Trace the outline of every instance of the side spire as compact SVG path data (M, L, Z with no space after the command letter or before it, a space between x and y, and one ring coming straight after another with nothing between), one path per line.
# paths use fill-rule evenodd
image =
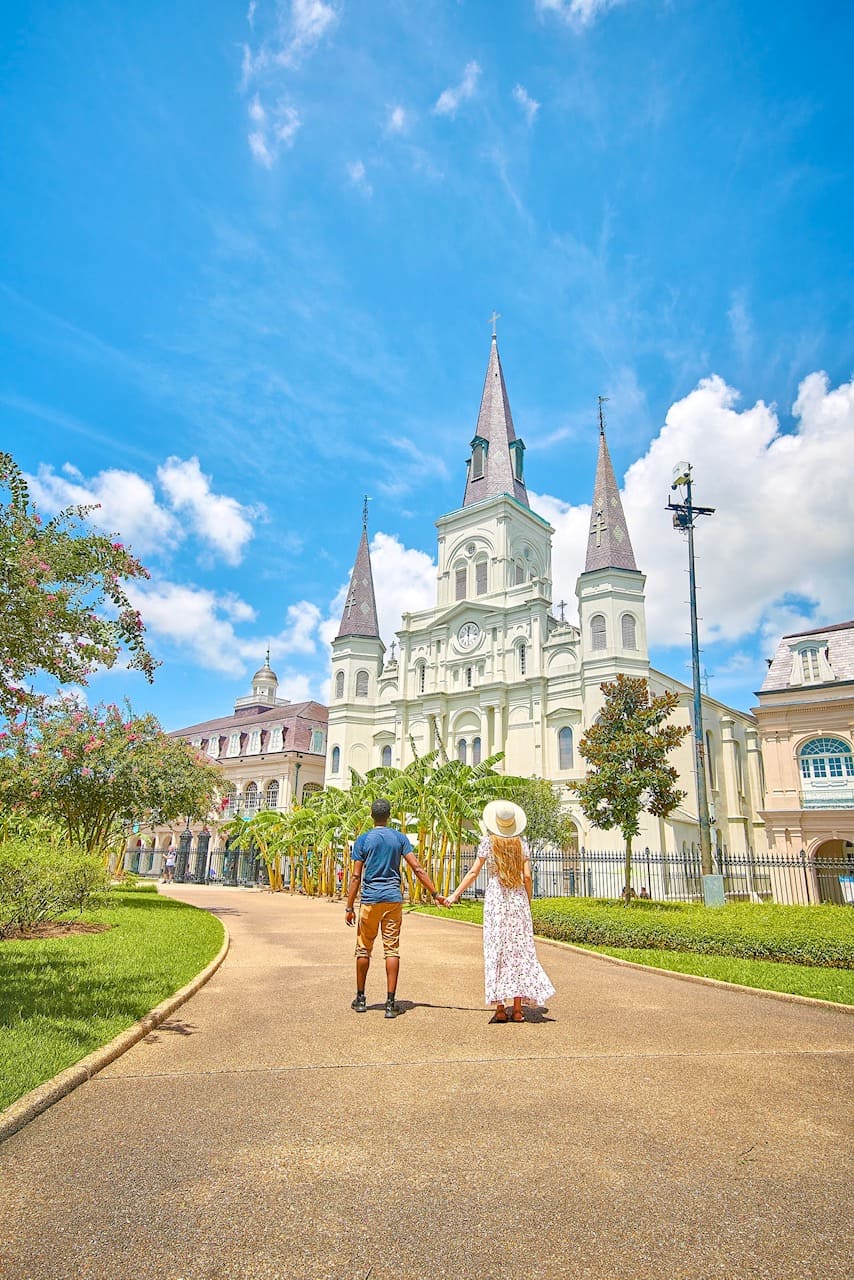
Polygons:
M379 638L379 632L368 539L368 499L365 495L362 516L362 531L337 638L352 636Z
M616 568L637 571L636 564L615 476L607 445L603 407L607 397L599 396L599 448L585 567L585 573L605 568Z
M495 322L499 317L494 312L490 322L493 327L490 352L475 435L471 442L471 456L468 463L468 473L463 506L503 494L509 494L529 508L523 468L524 443L515 433L505 382L497 345Z

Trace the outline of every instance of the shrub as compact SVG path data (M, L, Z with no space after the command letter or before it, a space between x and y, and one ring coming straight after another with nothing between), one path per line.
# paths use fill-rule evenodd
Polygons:
M540 935L581 945L678 951L775 961L818 967L854 968L854 912L845 907L732 904L716 909L680 904L634 902L628 907L608 901L584 899L536 899L532 908L535 930Z
M0 844L0 939L40 925L58 921L69 912L79 912L92 903L107 886L106 871L102 859L72 848L62 848L50 843L13 838Z

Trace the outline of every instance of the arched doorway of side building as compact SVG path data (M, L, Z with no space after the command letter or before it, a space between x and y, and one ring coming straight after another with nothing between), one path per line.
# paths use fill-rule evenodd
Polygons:
M854 906L854 841L845 839L830 839L820 843L811 851L818 902Z

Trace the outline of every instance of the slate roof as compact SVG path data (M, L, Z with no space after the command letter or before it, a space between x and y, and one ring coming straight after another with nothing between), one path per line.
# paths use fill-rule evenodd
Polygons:
M250 707L223 717L213 719L173 731L170 736L188 739L202 739L204 743L212 737L221 737L220 752L224 754L227 749L229 735L239 731L245 740L253 729L261 729L262 733L260 755L269 751L270 732L274 726L283 726L283 751L309 752L312 729L326 730L328 722L328 708L313 701L289 703L273 707ZM240 755L244 754L246 742L242 741Z
M352 636L379 638L379 631L366 524L363 528L337 638Z
M837 682L854 680L854 620L788 635L781 638L767 672L759 693L792 688L803 688L830 687ZM819 641L824 640L828 653L828 660L835 679L831 682L811 682L804 684L790 684L794 657L791 642L811 636Z
M637 571L636 565L618 487L608 449L604 429L601 429L589 533L586 556L585 573L609 567Z
M527 508L529 504L525 483L516 479L510 443L517 439L515 432L495 335L493 335L475 435L487 441L487 448L483 476L473 480L470 465L463 503L464 507L505 493L513 496Z

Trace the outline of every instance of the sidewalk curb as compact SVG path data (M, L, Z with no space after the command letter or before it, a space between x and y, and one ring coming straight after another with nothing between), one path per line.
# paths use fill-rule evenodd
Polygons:
M161 1002L149 1013L104 1045L90 1053L79 1062L24 1095L0 1113L0 1144L55 1103L81 1085L87 1082L98 1072L122 1055L157 1027L207 983L226 958L230 945L230 935L224 922L220 921L224 931L223 943L216 957L188 983L172 995Z
M573 944L535 934L537 941L548 945L566 949L616 965L679 979L683 981L772 998L784 1002L815 1006L849 1015L854 1014L854 1005L757 987L752 987L694 974L642 964ZM411 912L421 917L482 929L482 925L476 922L431 915L416 910Z

